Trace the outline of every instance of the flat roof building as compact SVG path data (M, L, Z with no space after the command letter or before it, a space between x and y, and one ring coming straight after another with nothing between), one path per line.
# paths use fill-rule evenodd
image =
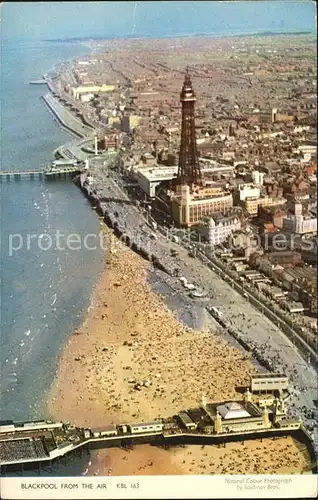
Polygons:
M68 166L72 166L77 162L71 159L57 159L59 160L55 160L52 162L52 166L57 167Z
M177 416L183 426L187 429L191 430L196 428L197 426L197 425L190 417L187 412L180 412Z
M145 154L146 164L145 166L139 166L134 168L135 172L135 176L138 182L139 186L148 196L152 198L156 196L156 189L159 184L164 181L171 181L177 177L178 169L178 165L166 166L155 164L148 166L148 156L154 164L155 158L151 155ZM201 168L202 173L207 176L210 174L212 175L216 173L220 175L223 171L228 173L228 168L221 165L214 166L208 164ZM212 187L213 190L218 188Z
M113 85L108 85L104 84L100 86L89 85L85 86L72 87L72 92L73 96L77 99L79 99L82 94L88 93L96 93L111 92L115 90L115 86Z
M284 374L266 373L268 374L259 374L251 376L251 382L250 386L251 392L274 391L282 391L288 389L288 377Z
M164 181L171 181L177 176L178 166L165 167L153 166L155 167L143 168L139 168L135 171L134 175L137 181L139 186L149 197L154 198L156 195L156 189L159 184Z

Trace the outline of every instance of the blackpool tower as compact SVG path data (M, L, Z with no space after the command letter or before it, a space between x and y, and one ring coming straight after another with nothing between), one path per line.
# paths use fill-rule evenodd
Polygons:
M202 181L197 148L195 128L194 109L194 104L196 100L188 70L187 69L180 97L180 100L182 104L182 114L181 137L178 171L177 180L177 184L193 186L191 185L201 185Z

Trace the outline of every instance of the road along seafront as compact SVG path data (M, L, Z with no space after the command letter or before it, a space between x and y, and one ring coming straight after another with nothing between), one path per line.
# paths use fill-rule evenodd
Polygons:
M74 116L70 111L49 93L45 94L47 95L42 96L42 99L48 107L61 124L64 127L69 130L74 134L81 138L92 136L94 135L94 129L86 125L81 121Z
M157 269L153 287L160 292L161 288L157 286L158 275L161 275L166 296L168 288L173 292L172 309L176 309L177 298L183 297L189 311L197 312L196 328L200 328L200 317L205 318L207 310L210 306L216 306L221 312L225 321L231 325L229 332L234 330L250 347L249 351L243 350L253 361L257 358L266 371L271 363L271 371L284 372L289 378L291 393L289 404L289 417L300 416L308 428L313 429L316 449L318 440L316 423L311 414L314 410L317 392L316 373L314 367L307 363L295 345L282 331L279 325L273 323L267 315L256 308L227 281L221 278L214 266L207 265L199 259L190 257L188 249L174 242L171 233L157 231L154 240L153 229L149 215L140 212L120 186L125 183L112 169L96 167L92 164L90 170L91 176L86 178L87 173L82 176L80 185L85 194L106 222L127 245L148 260L153 262ZM177 267L180 274L197 287L203 289L207 294L204 302L196 300L197 309L189 298L189 294L173 274ZM212 329L224 335L226 328L221 328L215 320ZM237 347L233 334L225 335ZM176 257L171 255L171 250L177 253ZM180 317L184 319L183 312Z
M208 402L229 399L239 399L234 387L246 385L255 368L245 354L212 332L208 314L200 318L195 330L180 322L164 303L164 298L152 290L155 274L162 271L155 270L154 263L142 258L115 237L113 232L103 226L106 243L104 271L94 293L85 323L70 339L61 357L57 374L49 398L48 405L54 419L69 420L80 426L100 426L109 423L121 423L167 416L186 408L196 406L204 394ZM111 468L113 474L224 473L236 473L297 472L309 470L308 457L303 446L289 438L257 441L240 444L232 443L221 449L213 446L180 448L168 450L158 449L147 445L138 447L131 452L113 449L97 453L87 473L106 475ZM103 204L111 211L113 202L121 195L110 179L108 184L103 184ZM132 227L132 208L126 199L128 208L126 220L127 227ZM137 382L144 382L140 390L135 388ZM160 251L169 254L168 247L163 247ZM96 195L96 184L89 192ZM182 317L181 304L177 316ZM156 249L149 243L149 252ZM82 188L87 180L83 174ZM148 241L145 234L143 242Z

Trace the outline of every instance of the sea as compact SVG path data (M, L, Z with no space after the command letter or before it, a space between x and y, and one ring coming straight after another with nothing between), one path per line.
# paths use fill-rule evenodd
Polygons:
M0 371L1 375L0 392L0 420L11 419L18 421L50 417L45 404L47 392L53 380L59 354L67 339L80 324L90 303L91 292L103 265L102 250L85 250L82 240L87 233L98 233L100 229L98 218L79 189L69 180L46 180L22 178L20 181L3 179L0 186L1 228L1 302ZM1 81L1 170L42 169L52 161L54 149L70 140L74 137L59 126L41 99L42 95L48 91L46 86L29 84L30 80L41 79L43 74L59 63L90 52L89 47L79 43L66 43L13 40L2 42ZM76 233L79 243L68 248L66 237ZM60 238L57 242L56 231L60 230Z

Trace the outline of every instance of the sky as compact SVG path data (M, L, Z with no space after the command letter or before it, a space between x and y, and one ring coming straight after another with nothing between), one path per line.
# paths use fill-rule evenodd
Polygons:
M296 31L315 29L315 2L310 0L260 1L173 1L143 1L101 2L97 1L75 2L5 2L1 7L1 36L7 38L20 38L43 39L81 37L98 37L155 36L163 36L200 33L218 34L234 32L255 32L265 30Z

